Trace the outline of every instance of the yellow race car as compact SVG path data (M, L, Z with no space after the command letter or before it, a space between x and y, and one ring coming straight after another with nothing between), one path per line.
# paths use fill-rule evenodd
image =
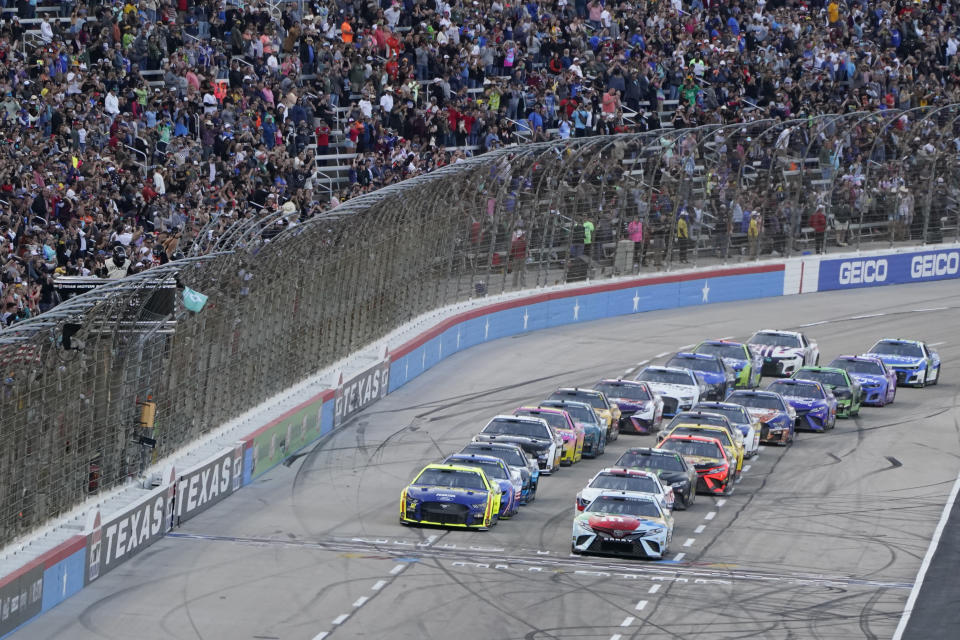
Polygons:
M501 491L497 483L491 482L481 468L451 464L430 464L425 467L401 494L400 517L401 524L421 524L485 530L496 523L500 509Z
M607 442L618 439L620 431L620 426L621 411L617 405L608 401L604 393L593 389L573 388L560 388L551 395L547 400L583 402L590 405L594 410L601 424L605 426L607 431Z
M723 447L729 460L734 461L734 470L732 474L734 480L741 473L745 451L742 440L738 441L732 436L730 432L722 427L702 424L693 424L681 423L669 427L658 433L658 443L673 435L687 435L700 436L717 439Z

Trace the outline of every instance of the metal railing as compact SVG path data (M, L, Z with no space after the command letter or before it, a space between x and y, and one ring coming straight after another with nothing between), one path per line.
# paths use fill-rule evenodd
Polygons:
M707 265L873 242L877 246L958 239L960 105L935 108L823 116L787 121L770 120L606 137L589 137L502 148L352 199L325 214L302 220L297 213L260 209L256 216L210 220L181 260L103 286L0 333L0 543L8 543L76 505L88 495L118 485L143 472L143 442L155 442L157 456L166 455L285 388L374 341L423 312L474 296L569 281L670 269L679 263ZM210 297L198 314L185 309L178 293L184 285ZM820 206L833 223L823 234L812 230L810 215ZM141 426L141 407L148 400L157 404L155 426ZM632 242L629 223L642 224L644 239ZM593 222L592 243L586 244L581 222ZM679 219L685 220L690 239L678 237Z

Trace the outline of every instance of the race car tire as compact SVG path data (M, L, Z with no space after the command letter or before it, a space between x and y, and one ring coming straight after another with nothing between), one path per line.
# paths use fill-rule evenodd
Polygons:
M582 551L578 550L572 542L571 545L571 553L578 555L582 555Z
M693 506L696 500L696 492L695 487L691 487L691 488L688 492L686 503L686 507L684 508L689 508Z
M936 386L939 382L941 371L939 367L938 367L936 376L933 380L933 381L929 382L930 386Z
M897 388L898 387L894 386L893 395L889 402L890 403L894 403L896 399L897 392ZM939 374L938 372L938 376L939 378Z
M722 492L722 496L729 496L733 494L734 488L734 482L728 480Z
M855 412L851 411L849 415L851 416L849 417L859 417L860 413L860 407L858 406ZM852 410L852 405L851 408Z

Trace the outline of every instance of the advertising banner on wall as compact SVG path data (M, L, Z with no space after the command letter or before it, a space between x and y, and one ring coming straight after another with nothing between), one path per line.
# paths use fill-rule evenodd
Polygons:
M389 385L390 365L387 361L378 363L364 372L341 384L337 390L335 403L334 426L338 427L355 415L373 403L387 395Z
M170 529L172 522L176 476L173 468L164 473L167 483L151 492L122 512L111 516L105 522L101 521L101 513L95 512L92 516L92 522L87 534L87 553L85 585L89 584L139 553L165 535Z
M317 396L312 400L292 410L273 423L252 436L252 451L250 476L255 477L284 459L289 455L318 438L322 435L323 409L323 396Z
M960 277L960 249L944 249L911 253L856 257L820 261L818 288L821 291L940 280Z
M243 472L243 457L242 444L222 451L210 460L179 476L175 494L175 522L177 526L204 511L233 493L239 487Z
M39 562L37 565L18 574L0 581L0 636L4 635L41 612L43 595L43 577L44 567Z

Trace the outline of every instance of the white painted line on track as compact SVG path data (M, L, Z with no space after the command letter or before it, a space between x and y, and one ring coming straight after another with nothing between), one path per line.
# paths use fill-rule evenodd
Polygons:
M396 575L402 571L406 568L407 564L397 564L390 572L391 575Z
M698 534L702 533L705 529L706 527L707 526L702 524L697 527L696 528L694 532Z
M630 367L623 372L626 374L631 374L635 369L635 367Z
M696 345L692 344L690 344L679 347L679 351L686 351L694 347Z
M910 312L929 312L945 310L949 309L949 307L936 307L932 308L921 308L910 310Z
M353 607L357 608L362 606L370 599L366 596L361 596L353 603Z
M635 621L635 617L631 616L627 616L620 625L622 627L628 627Z
M643 366L649 363L651 361L648 359L646 359L642 361L638 363L637 362L637 366Z
M742 468L742 472L746 473L747 472L750 470L751 466L750 464L746 465Z
M929 546L925 555L899 622L894 634L892 640L901 640L910 619L912 611L922 586L927 571L933 558L955 502L960 491L960 475L958 475L947 500Z
M876 313L872 314L866 314L854 316L847 318L848 320L867 319L877 317L881 317L887 315L886 313Z
M375 591L378 591L384 587L388 583L384 580L379 580L373 585L371 589Z
M681 561L685 556L685 553L681 552L674 557L674 561L677 562Z
M661 586L660 584L655 584L650 587L650 588L648 592L650 594L654 594L658 592L660 590Z
M723 341L732 339L736 336L727 336L725 337L719 338L719 340L723 340Z
M713 520L716 515L716 511L712 511L707 513L704 517L705 520Z
M831 321L821 321L803 324L799 325L801 327L808 327L820 325L829 323Z
M716 506L719 507L723 506L726 502L726 500L725 498L721 498L716 501Z
M660 358L665 357L665 356L670 354L672 352L668 351L666 351L656 355L655 358Z
M349 614L342 614L336 618L332 621L332 624L336 625L340 625L341 624L349 618Z
M684 547L688 547L692 546L695 542L695 538L688 538L683 544Z
M610 640L620 640L622 639L622 635L620 634L613 634L610 638Z
M647 606L648 602L647 600L640 600L635 607L636 610L641 611Z
M318 634L311 640L323 640L330 634L327 632L322 632Z
M946 344L945 340L940 342L928 343L928 346L939 346L945 344Z

